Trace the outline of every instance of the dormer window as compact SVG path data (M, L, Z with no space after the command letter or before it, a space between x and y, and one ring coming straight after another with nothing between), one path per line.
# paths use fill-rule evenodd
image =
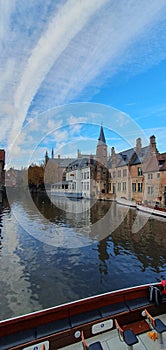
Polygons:
M162 166L164 164L164 160L159 160L158 164L159 162L159 166Z
M140 167L138 167L138 176L142 176L143 175L142 168Z

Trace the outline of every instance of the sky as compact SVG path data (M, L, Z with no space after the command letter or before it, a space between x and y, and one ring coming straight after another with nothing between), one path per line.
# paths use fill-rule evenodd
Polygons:
M101 123L103 125L107 143L110 150L113 145L117 152L133 146L137 137L141 137L143 145L148 144L150 136L155 134L157 143L157 147L160 152L166 152L165 138L166 130L166 81L165 77L166 67L166 0L55 0L0 0L0 123L1 127L0 148L6 149L6 167L15 166L16 168L27 166L33 162L39 163L43 160L46 149L50 154L53 147L55 157L59 154L64 157L75 156L78 148L84 153L94 153Z

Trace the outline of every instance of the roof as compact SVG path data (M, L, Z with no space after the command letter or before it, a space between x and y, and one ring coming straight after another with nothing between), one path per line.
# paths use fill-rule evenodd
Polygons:
M97 161L92 158L93 159L87 158L79 158L75 160L68 165L68 169L67 169L68 171L77 169L81 169L97 163Z
M121 152L117 154L116 155L117 162L116 167L121 167L129 164L129 162L135 151L134 148L132 148ZM112 167L112 163L113 163L110 159L109 163L108 163L110 168Z
M145 158L148 152L149 148L149 146L146 146L140 149L142 150L138 153L135 153L135 157L134 158L131 162L130 165L136 165L142 163L143 163L143 161Z
M146 146L140 149L142 150L138 153L136 153L136 149L135 148L131 148L123 151L116 154L116 168L128 165L130 162L130 165L136 165L142 163L146 156L148 152L149 146ZM108 166L110 169L114 165L115 168L115 161L110 158L108 162Z
M101 126L100 130L100 134L98 140L99 141L98 144L102 143L106 144L106 142L104 134L103 127Z
M51 160L51 162L56 164L63 168L66 168L69 164L75 160L74 158L49 158L49 163Z
M65 185L69 184L69 181L65 180L66 181L62 181L54 183L53 185L62 185L60 186Z

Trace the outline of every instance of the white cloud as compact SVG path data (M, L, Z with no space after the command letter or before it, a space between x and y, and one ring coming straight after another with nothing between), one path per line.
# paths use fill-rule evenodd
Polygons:
M68 138L68 132L66 131L62 131L58 130L53 133L54 139L55 141L59 143L61 141L65 140L65 142Z
M68 0L59 10L52 21L49 23L47 31L42 36L33 50L24 71L19 85L16 91L14 99L15 107L18 111L18 117L14 124L14 129L18 124L21 127L27 113L30 104L39 87L54 63L68 45L72 39L83 27L96 10L100 8L107 0L90 0L92 1L86 0L82 1Z
M26 2L11 0L0 0L0 47L1 51L0 64L0 120L4 120L1 137L4 144L8 143L8 146L12 144L22 125L27 114L29 119L50 108L76 100L84 93L85 99L106 81L125 68L130 74L134 74L141 70L145 70L165 59L165 29L166 24L164 20L166 12L165 0L151 0L147 2L143 0L128 0L127 4L122 0L117 1L105 0L68 0L64 2L59 1L55 2L38 0L38 7L34 0ZM44 127L41 123L32 125L31 131L35 131L41 127L51 132L56 126L56 119L51 119ZM85 122L83 116L73 127L72 132L79 132L78 122ZM73 119L68 116L71 123Z

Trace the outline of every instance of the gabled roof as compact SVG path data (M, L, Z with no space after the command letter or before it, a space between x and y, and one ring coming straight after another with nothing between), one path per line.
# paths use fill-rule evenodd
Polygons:
M130 166L135 165L142 163L146 156L148 152L149 146L146 146L140 149L142 150L138 153L136 153L136 149L135 148L131 148L116 154L116 167L121 167L130 164ZM113 163L115 166L115 162L110 158L108 162L108 167L111 168L112 168Z
M133 160L131 160L130 165L136 165L142 163L143 163L144 160L148 152L149 148L149 146L146 146L140 149L142 150L138 153L135 152L135 155L133 156Z
M123 166L128 165L135 151L134 148L132 148L121 152L117 155L119 159L119 161L117 165L117 167L119 167Z

